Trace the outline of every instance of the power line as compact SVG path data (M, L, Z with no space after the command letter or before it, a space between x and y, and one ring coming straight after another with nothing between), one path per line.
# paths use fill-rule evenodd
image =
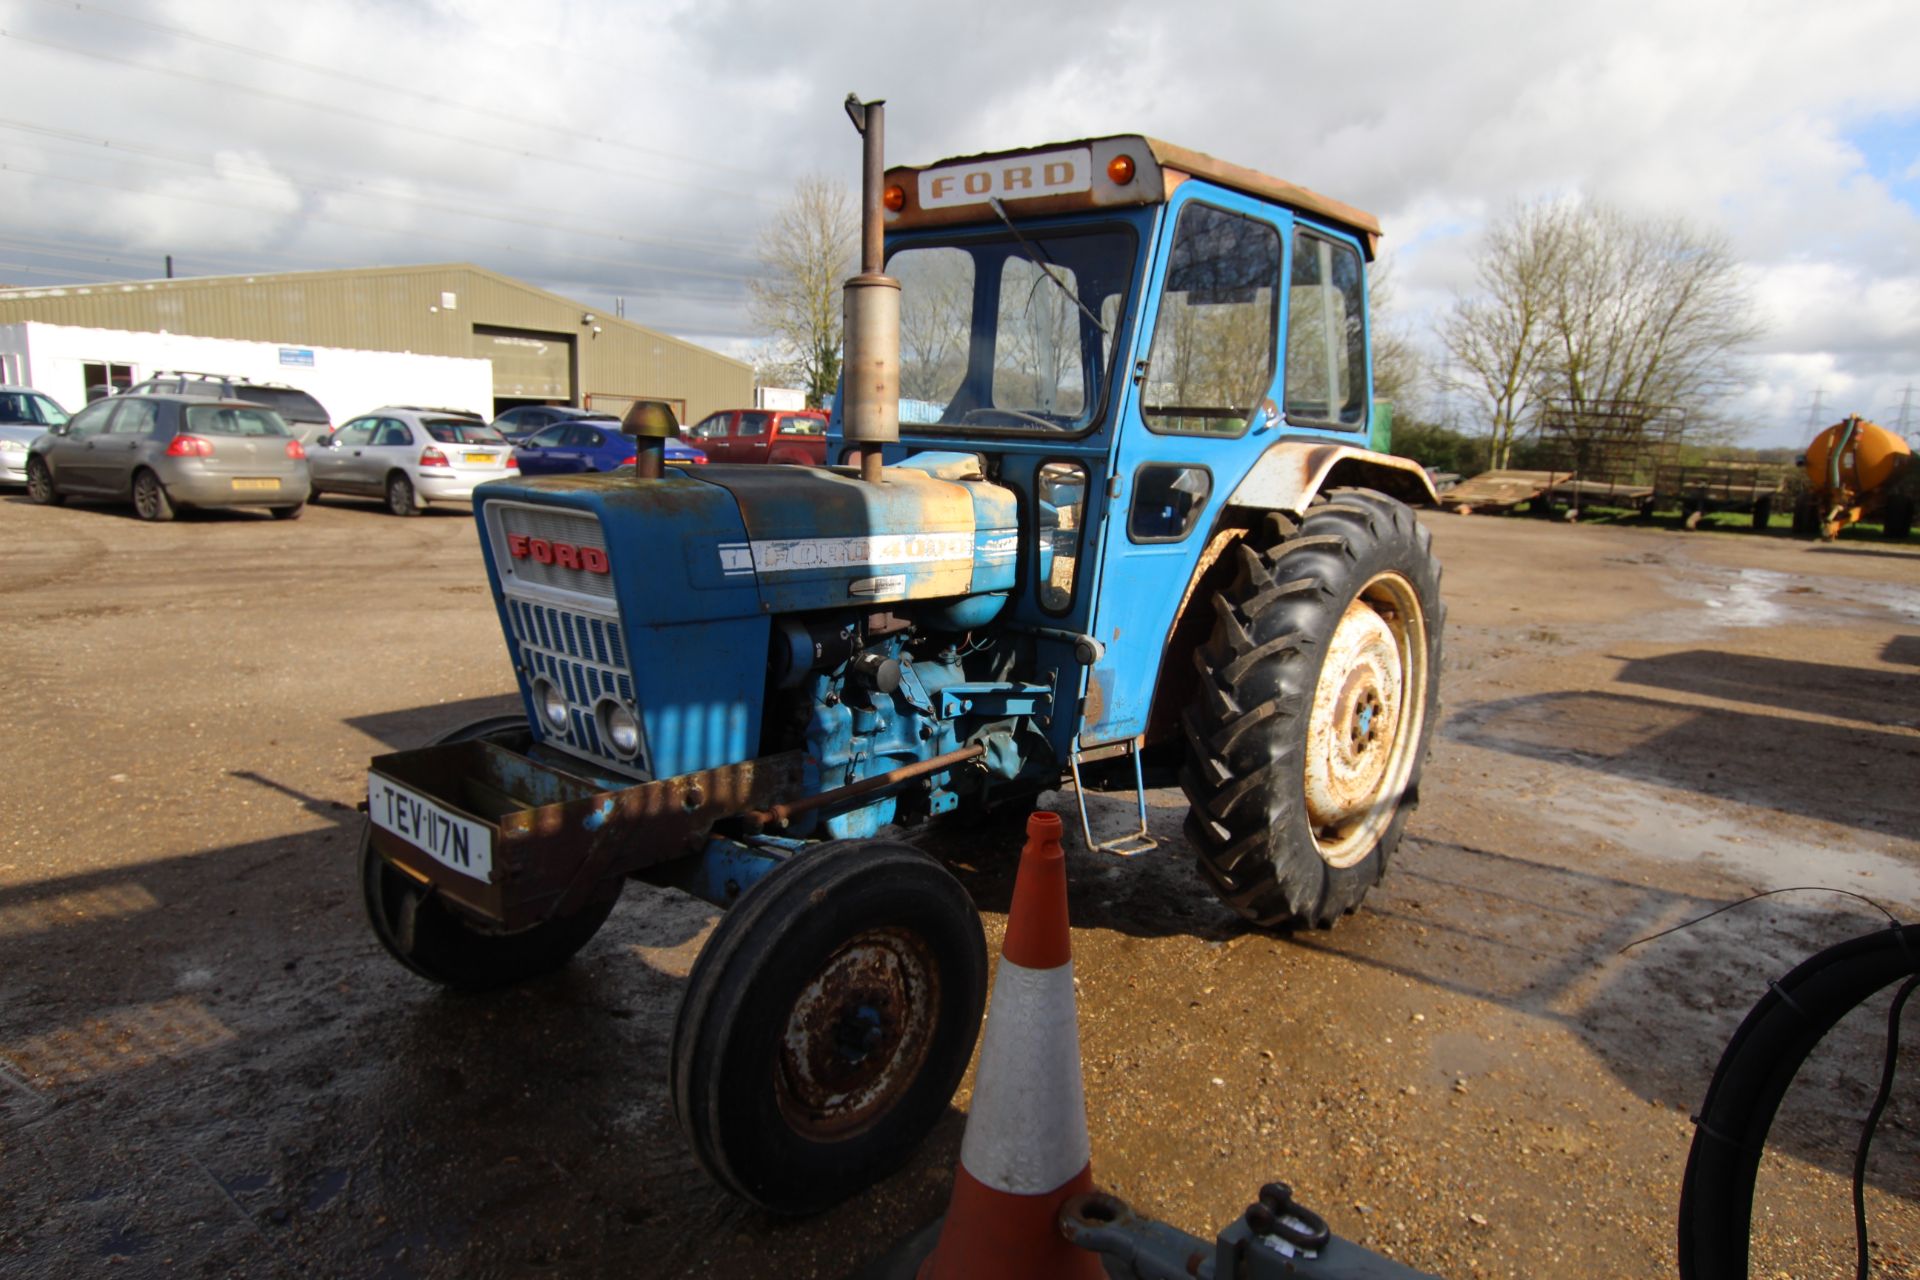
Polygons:
M205 204L235 211L284 217L286 212L242 205L234 202L176 191L141 190L118 184L23 168L9 163L0 163L0 173L21 175L109 190L150 199L155 197ZM301 212L301 221L329 223L380 234L432 240L513 256L524 251L514 246L453 236L441 232L385 226L330 215ZM542 251L545 256L564 258L593 265L618 267L624 270L673 274L744 282L752 278L746 274L671 266L550 249ZM251 184L283 188L283 184L253 180ZM229 181L249 182L244 176L230 175Z
M554 222L543 213L523 209L518 212L489 212L466 205L442 202L388 188L375 187L357 180L277 169L287 180L272 183L277 187L292 186L322 197L352 195L410 204L467 217L505 222L575 235L597 237L636 245L649 244L758 261L756 254L715 242L660 235L639 235ZM143 155L223 173L216 159L189 152L121 142L42 125L0 118L0 128L15 130L98 151L107 150L133 155ZM493 208L511 210L516 207L496 204Z
M561 124L531 118L525 115L466 103L385 80L369 77L205 35L195 31L98 6L66 0L41 0L52 7L104 17L212 47L386 92L519 126L543 130L621 150L757 179L769 176L750 169L589 133Z
M522 159L534 160L604 175L606 167L547 153L436 130L394 119L245 85L176 68L160 66L0 28L0 37L156 74L166 75L215 86L224 92L240 93L313 111L374 124L385 130L404 130L426 137L499 152ZM635 176L636 181L670 184L692 190L771 206L778 203L765 196L709 186L676 178Z

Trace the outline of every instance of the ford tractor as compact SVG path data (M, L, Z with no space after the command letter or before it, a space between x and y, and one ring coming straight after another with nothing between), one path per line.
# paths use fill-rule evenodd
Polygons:
M474 495L479 539L524 711L371 762L362 881L373 930L400 964L450 988L492 988L560 967L600 929L629 879L689 892L724 911L693 967L672 1034L670 1097L697 1160L724 1188L779 1213L816 1211L899 1166L951 1101L979 1031L988 973L980 919L964 888L902 833L1059 788L1094 761L1140 788L1143 749L1178 758L1198 871L1232 910L1263 927L1329 926L1382 878L1410 813L1437 712L1443 609L1429 538L1410 509L1434 498L1420 466L1383 453L1385 411L1371 399L1365 274L1380 232L1372 215L1288 182L1140 135L1109 136L884 170L881 104L847 101L865 141L862 271L846 284L846 355L826 466L660 466L674 423L664 404L635 405L636 465L616 473L499 480ZM1114 854L1152 849L1142 793L1137 832L1087 840Z

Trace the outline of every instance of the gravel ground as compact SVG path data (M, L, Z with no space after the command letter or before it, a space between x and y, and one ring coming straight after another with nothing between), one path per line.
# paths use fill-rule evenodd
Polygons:
M856 1270L942 1210L969 1090L912 1164L868 1196L808 1222L771 1220L713 1190L686 1153L663 1088L673 1009L714 913L698 902L636 887L573 967L484 1000L437 993L388 962L366 931L353 870L366 759L514 703L469 519L460 511L397 521L363 505L321 505L291 525L235 513L148 527L111 508L40 509L0 495L0 639L10 694L0 757L0 1265L6 1275L303 1276L832 1276ZM1759 889L1821 884L1869 895L1909 918L1920 909L1920 548L1432 516L1451 614L1443 688L1447 711L1408 838L1387 881L1337 929L1283 937L1245 928L1210 897L1181 838L1179 792L1158 786L1148 796L1160 850L1125 862L1069 852L1080 1019L1096 1178L1146 1213L1208 1236L1277 1175L1350 1238L1447 1277L1671 1275L1677 1186L1697 1105L1722 1044L1765 984L1812 950L1875 925L1873 908L1829 893L1779 895L1623 952L1622 947ZM1882 1050L1884 1002L1845 1023L1792 1094L1763 1173L1756 1276L1851 1275L1847 1172ZM1900 1092L1882 1125L1866 1190L1885 1275L1919 1275L1920 1113L1911 1018ZM963 876L997 942L1021 833L1017 822L923 839ZM1132 797L1094 792L1095 824L1118 830Z

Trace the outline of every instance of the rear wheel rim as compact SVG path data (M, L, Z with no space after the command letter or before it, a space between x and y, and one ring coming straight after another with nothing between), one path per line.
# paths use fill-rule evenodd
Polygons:
M1389 570L1370 579L1347 607L1329 640L1308 724L1305 778L1306 808L1317 852L1330 867L1348 868L1364 860L1384 835L1411 780L1424 725L1428 683L1427 624L1417 590L1405 576Z
M396 512L403 513L411 509L413 504L410 484L404 477L396 476L389 481L388 490L388 500L390 508Z
M143 473L135 482L133 498L137 514L144 519L152 520L157 512L156 492L156 484L150 475Z

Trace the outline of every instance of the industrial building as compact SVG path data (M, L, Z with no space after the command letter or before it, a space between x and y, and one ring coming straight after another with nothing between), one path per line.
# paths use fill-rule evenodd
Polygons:
M0 289L0 328L30 334L29 321L70 331L60 344L62 373L35 368L30 345L16 342L3 354L7 379L31 382L75 408L89 385L128 386L158 371L152 334L257 344L276 353L275 380L306 389L327 404L323 366L330 352L382 352L427 357L485 361L491 371L491 405L475 406L496 412L527 403L568 403L620 413L637 398L665 400L687 421L755 402L752 366L472 264L453 264L145 280L119 283ZM169 362L191 358L192 344L166 344ZM72 330L100 348L84 356L73 351ZM373 406L328 403L337 420ZM253 369L203 371L261 376ZM436 383L423 362L422 383ZM426 389L410 402L432 402Z

